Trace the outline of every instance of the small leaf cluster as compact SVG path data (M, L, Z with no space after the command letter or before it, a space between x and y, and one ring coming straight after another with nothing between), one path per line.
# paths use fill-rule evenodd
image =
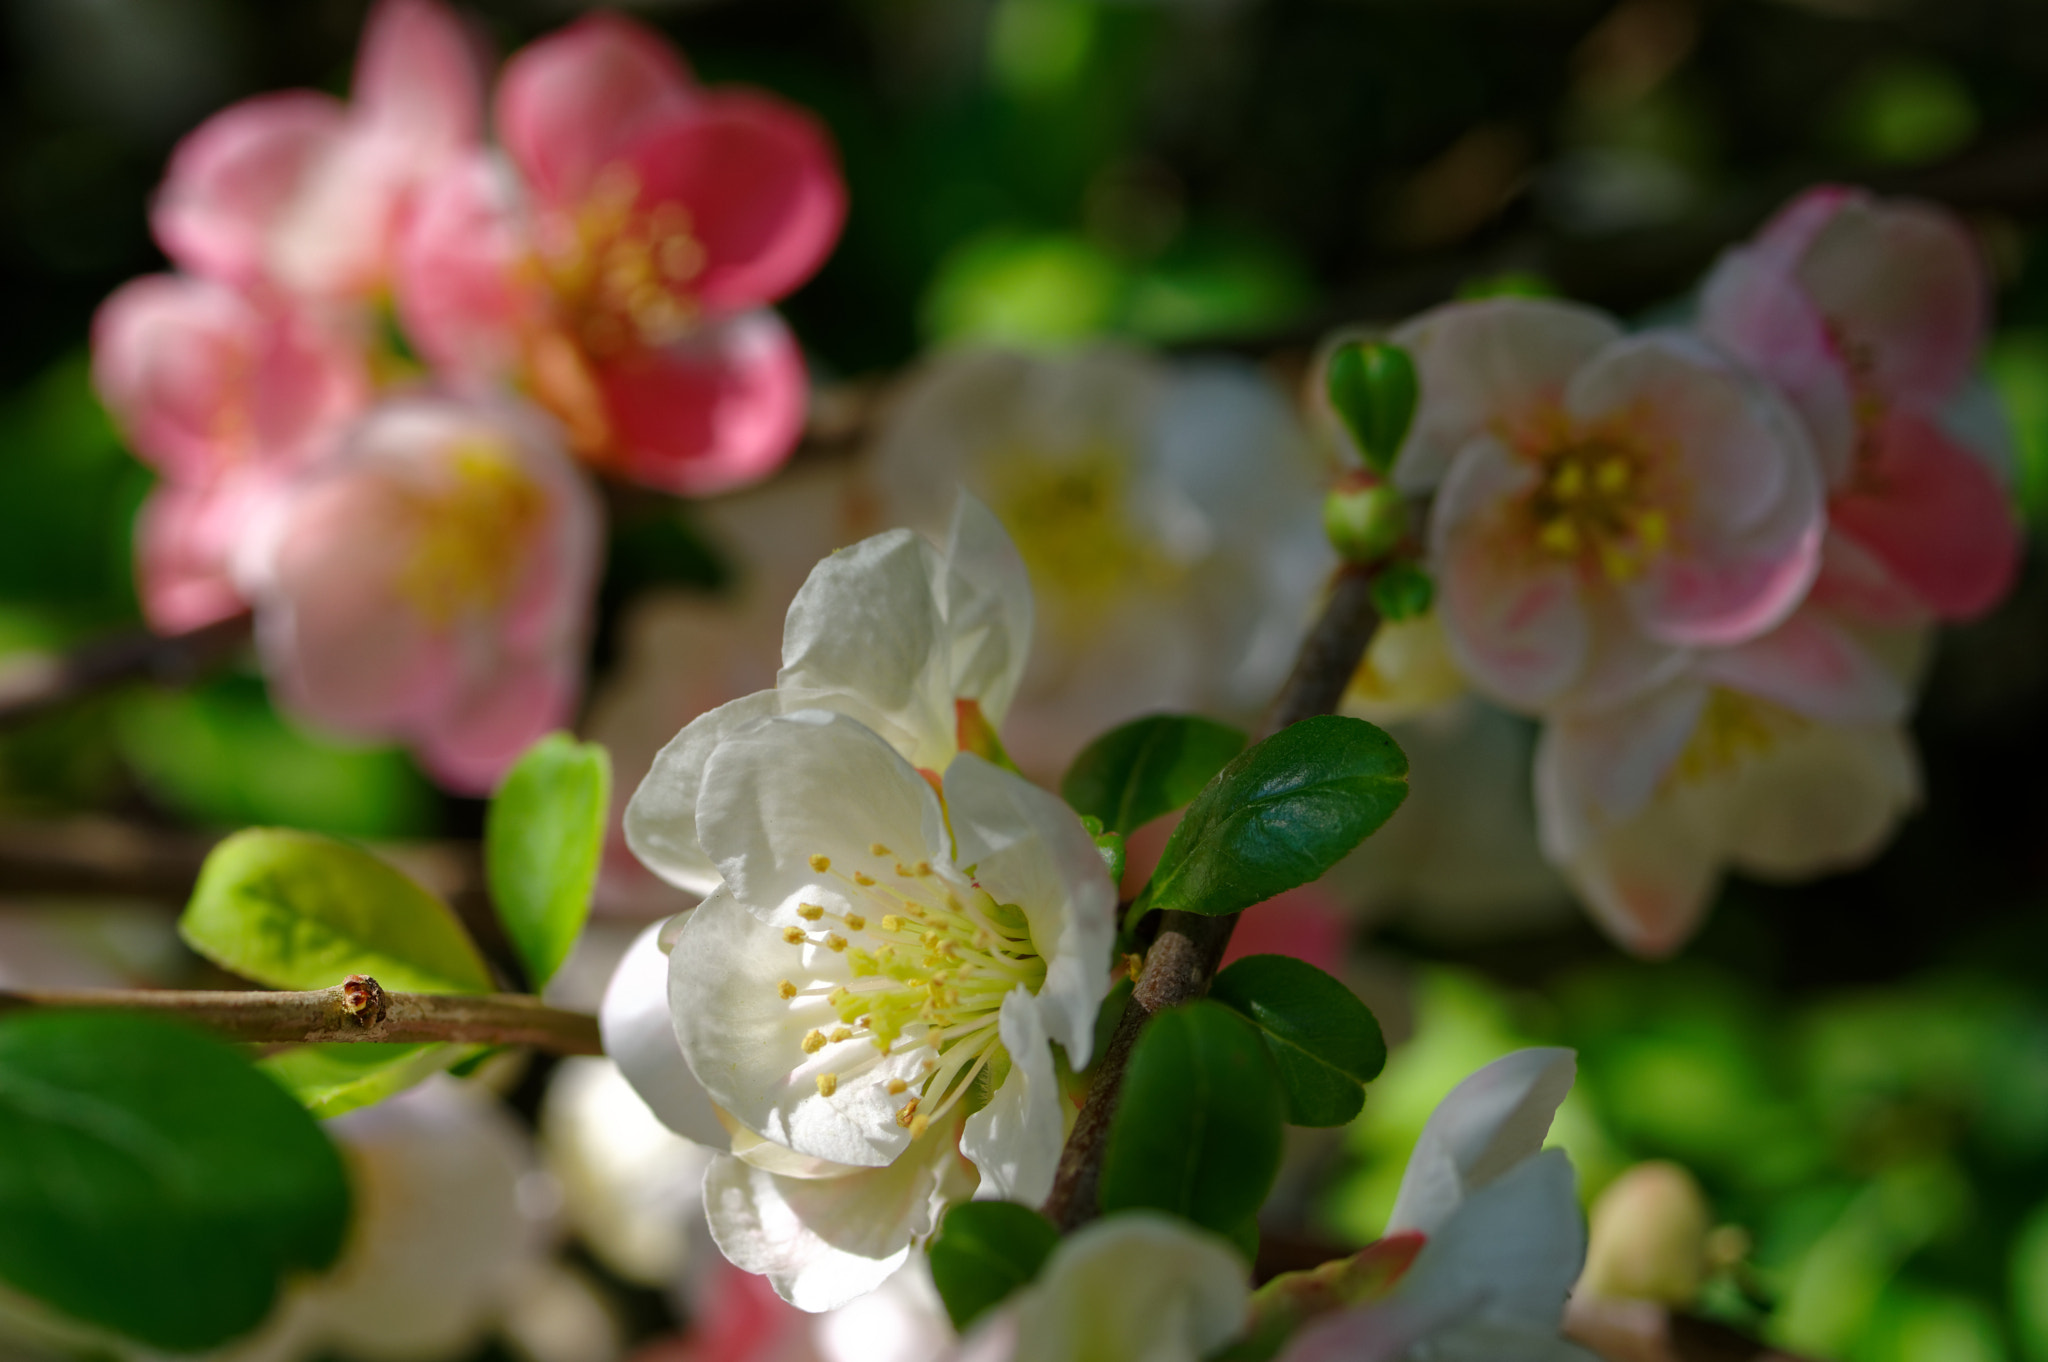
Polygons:
M288 1276L332 1267L346 1239L352 1198L343 1160L318 1121L380 1100L441 1071L475 1064L488 1047L450 1044L296 1045L260 1059L175 1022L126 1013L28 1010L0 1016L0 1283L84 1324L162 1351L214 1349L262 1323ZM442 898L369 851L332 837L280 829L252 829L225 839L209 857L178 927L188 946L219 967L268 989L321 990L363 973L393 991L445 994L490 993L500 977L456 914ZM610 769L603 750L556 734L534 745L506 778L488 812L484 862L493 904L517 960L502 963L537 990L559 969L587 916L603 846Z

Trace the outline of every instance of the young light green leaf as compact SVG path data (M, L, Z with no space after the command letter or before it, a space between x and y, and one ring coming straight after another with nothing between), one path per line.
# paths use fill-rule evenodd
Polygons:
M587 917L603 851L610 796L610 757L600 745L579 743L563 732L541 738L523 754L499 787L488 809L485 838L486 871L492 902L536 992L548 981L566 958Z
M0 1017L0 1280L65 1314L165 1351L186 1352L215 1347L257 1326L271 1310L282 1277L331 1265L344 1240L350 1192L341 1159L311 1117L232 1048L186 1028L151 1018L113 1013L48 1011Z
M1138 719L1105 733L1087 746L1073 762L1061 784L1062 795L1077 812L1099 819L1106 830L1127 835L1153 818L1183 807L1246 745L1246 735L1231 726L1196 716L1162 714Z
M369 1044L315 1044L289 1047L259 1060L258 1067L284 1086L312 1115L323 1120L378 1102L487 1051L489 1046L454 1044Z
M331 988L352 972L373 976L388 990L439 993L482 993L493 988L489 970L457 918L445 903L398 870L359 847L315 834L275 829L253 829L230 836L210 853L178 928L192 949L225 969L273 989Z
M1269 1191L1279 1168L1284 1110L1282 1092L1256 1032L1236 1012L1204 999L1154 1016L1138 1037L1112 1123L1100 1180L1100 1206L1104 1213L1146 1207L1168 1212L1239 1241Z
M1342 983L1309 963L1284 955L1254 955L1239 960L1217 974L1209 996L1245 1017L1259 1031L1286 1094L1289 1123L1299 1126L1335 1126L1347 1123L1363 1108L1364 1088L1384 1067L1387 1052L1381 1030L1371 1011Z
M981 1315L1032 1282L1059 1241L1058 1230L1038 1212L1018 1204L996 1201L969 1201L952 1206L929 1250L932 1277L955 1329L964 1332Z
M1340 347L1330 356L1325 376L1327 398L1351 434L1368 466L1384 474L1392 468L1413 419L1418 399L1418 377L1411 357L1401 347L1382 342L1351 342Z
M1338 716L1316 716L1298 722L1244 752L1221 771L1198 796L1168 842L1146 896L1149 908L1217 915L1237 912L1319 877L1386 821L1406 797L1407 759L1389 736L1366 721Z

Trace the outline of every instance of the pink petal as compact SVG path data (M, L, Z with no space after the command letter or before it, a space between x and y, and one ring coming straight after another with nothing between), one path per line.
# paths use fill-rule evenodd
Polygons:
M136 523L135 566L139 598L150 627L162 635L186 632L242 613L248 606L229 573L233 553L246 535L251 495L247 479L232 479L204 492L168 484L157 487L143 504Z
M690 287L705 306L723 313L775 301L808 279L824 261L838 237L846 212L846 192L831 139L819 122L798 107L766 95L728 90L702 95L688 111L664 119L633 142L625 160L637 174L640 210L675 202L688 212L692 232L705 252L705 267Z
M423 763L447 789L480 795L489 793L519 756L533 741L570 722L579 688L579 673L576 664L566 657L518 670L465 698L448 713L440 716L417 737L416 748Z
M1877 201L1857 195L1846 199L1814 237L1799 263L1796 277L1835 331L1837 342L1868 388L1884 401L1933 408L1949 400L1967 381L1984 338L1988 320L1990 279L1974 242L1960 222L1939 207L1912 201Z
M358 121L408 142L420 159L445 158L481 142L484 76L476 46L453 11L436 0L380 0L366 21L352 86L352 114Z
M1395 467L1395 479L1406 491L1431 491L1469 440L1488 432L1512 439L1561 404L1566 386L1581 366L1622 335L1619 325L1603 315L1575 305L1539 300L1503 298L1478 302L1453 303L1428 312L1394 332L1390 340L1409 349L1418 370L1421 398L1415 422Z
M1698 674L1713 683L1770 701L1805 716L1830 724L1865 724L1895 722L1903 717L1910 701L1902 684L1875 656L1817 610L1804 609L1762 637L1739 646L1703 653L1698 660Z
M1538 473L1493 439L1483 437L1471 443L1451 467L1440 491L1432 525L1432 554L1438 574L1439 612L1453 656L1472 680L1511 708L1534 711L1555 700L1580 678L1586 664L1589 628L1576 564L1541 556L1516 520L1521 513L1515 503L1533 486Z
M759 480L783 465L802 433L808 396L802 355L787 327L772 313L759 310L716 325L693 339L659 352L639 352L600 371L599 378L612 428L615 466L623 476L689 497L709 495Z
M151 209L152 228L160 245L176 263L194 272L242 284L258 283L269 271L269 232L280 215L289 207L312 167L331 152L344 136L348 120L340 102L313 92L289 92L248 99L210 118L177 145Z
M1928 606L1916 593L1903 584L1885 563L1861 544L1843 533L1839 524L1831 523L1824 539L1820 572L1808 599L1810 603L1844 619L1866 625L1881 627L1902 627L1926 624L1931 615Z
M1539 831L1547 855L1566 864L1599 838L1603 829L1639 816L1657 796L1697 729L1707 698L1706 686L1687 678L1602 711L1558 717L1545 725L1537 748L1535 784Z
M1722 875L1722 856L1680 814L1661 801L1631 823L1610 832L1592 849L1565 869L1598 925L1624 949L1642 958L1659 959L1673 955L1695 932L1705 915Z
M490 157L479 154L463 162L421 196L400 243L396 270L398 310L408 333L429 361L464 378L494 378L510 373L522 363L528 336L551 319L552 301L533 267L528 225L510 178Z
M2017 573L2021 546L2020 531L2007 494L1989 467L1926 419L1896 409L1873 433L1867 464L1829 506L1833 522L1842 535L1864 550L1940 618L1967 619L1987 611L2008 593Z
M520 50L506 65L497 94L496 121L500 139L542 200L571 208L588 193L602 170L620 157L632 140L658 121L691 107L690 75L672 48L650 29L617 15L601 13L589 16Z
M228 287L198 279L161 275L132 280L109 298L96 315L93 330L94 381L101 397L129 437L137 453L174 480L202 484L249 462L294 462L314 455L366 400L368 381L360 354L347 337L336 335L312 318L262 308Z
M1643 576L1627 589L1631 604L1646 633L1678 646L1715 646L1752 638L1786 617L1808 590L1817 572L1824 521L1821 482L1810 445L1793 414L1769 392L1694 343L1669 335L1647 335L1612 347L1576 377L1567 400L1574 419L1588 427L1616 422L1634 444L1658 460L1644 471L1652 501L1670 517L1668 549L1650 559Z

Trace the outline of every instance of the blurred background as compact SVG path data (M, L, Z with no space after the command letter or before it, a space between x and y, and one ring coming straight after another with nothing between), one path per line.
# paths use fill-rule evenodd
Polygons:
M1189 353L1224 350L1294 375L1327 326L1396 318L1469 289L1554 291L1645 319L1675 308L1712 258L1805 184L1834 178L1948 202L1989 242L2000 292L1990 372L2016 427L2018 496L2034 525L2048 510L2048 4L2018 0L707 0L636 8L678 43L702 79L766 85L817 110L841 143L853 209L838 253L785 307L827 392L859 393L933 345L971 339L1053 347L1109 335ZM1589 1197L1635 1161L1670 1158L1699 1178L1719 1232L1698 1309L1812 1354L1864 1362L2048 1362L2048 649L2048 583L2037 562L1993 617L1942 634L1915 726L1925 765L1925 806L1870 867L1794 889L1731 880L1702 935L1673 963L1630 962L1552 892L1506 916L1444 915L1401 877L1386 877L1352 947L1355 974L1397 1047L1356 1126L1306 1150L1269 1242L1348 1244L1374 1237L1421 1119L1455 1080L1517 1042L1577 1046L1583 1075L1564 1130ZM302 85L343 92L365 6L352 0L5 0L0 64L0 654L67 645L138 625L128 554L133 515L151 475L126 453L91 393L85 352L93 308L124 279L162 267L144 216L171 145L214 109L255 92ZM399 751L334 746L280 718L254 672L230 666L183 685L133 684L0 729L0 972L54 929L136 978L196 978L167 929L210 837L254 822L415 846L459 892L482 805L442 796ZM725 572L690 507L642 495L617 501L595 666L613 665L619 607L656 586L715 593ZM628 1344L673 1328L673 1300L572 1241L579 1277ZM462 6L501 55L574 15L568 0L470 0ZM502 1084L531 1119L549 1074L540 1062Z

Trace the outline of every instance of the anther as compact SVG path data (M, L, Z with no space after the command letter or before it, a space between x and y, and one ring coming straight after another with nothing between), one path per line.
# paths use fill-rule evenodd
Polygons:
M902 930L903 923L901 918L893 914L883 915L880 922L881 930L885 932L898 932Z
M1618 456L1607 459L1596 469L1595 484L1600 492L1611 495L1624 489L1629 481L1631 471L1626 461Z
M844 952L848 945L847 939L836 934L828 934L824 944L831 950L835 952Z
M831 863L829 856L821 854L813 854L808 859L808 863L813 871L820 873L829 870Z
M908 1126L910 1132L913 1139L920 1138L930 1126L929 1118L920 1115L913 1118Z
M885 845L878 842L872 842L870 848L871 854L877 857L886 858L891 857L893 853Z
M825 1073L817 1076L816 1085L819 1095L826 1097L834 1095L837 1085L837 1075L832 1073Z
M853 876L855 884L865 887L871 887L878 883L875 879L863 872L856 871Z
M795 945L803 944L807 939L806 933L802 929L792 926L784 929L783 938L787 943Z
M928 861L918 861L912 869L912 873L918 877L928 877L933 873L931 865Z
M801 1043L803 1051L808 1054L814 1054L823 1048L827 1042L826 1038L823 1032L817 1029L812 1029L804 1037Z
M844 1042L852 1038L853 1032L848 1028L842 1026L833 1030L829 1037L830 1042L835 1044Z
M793 982L785 979L778 984L778 995L784 1000L793 1000L798 994L799 990Z
M906 1105L897 1112L895 1119L899 1125L906 1128L910 1127L917 1113L921 1099L913 1097Z
M898 877L907 878L912 877L912 871L903 862L897 861L894 867L894 872Z
M824 915L825 911L822 906L809 904L800 904L798 910L798 916L807 921L819 921Z
M849 930L860 931L865 930L866 922L864 916L857 914L849 914L843 919Z
M889 1095L899 1095L908 1090L908 1084L899 1077L888 1081L884 1088Z

